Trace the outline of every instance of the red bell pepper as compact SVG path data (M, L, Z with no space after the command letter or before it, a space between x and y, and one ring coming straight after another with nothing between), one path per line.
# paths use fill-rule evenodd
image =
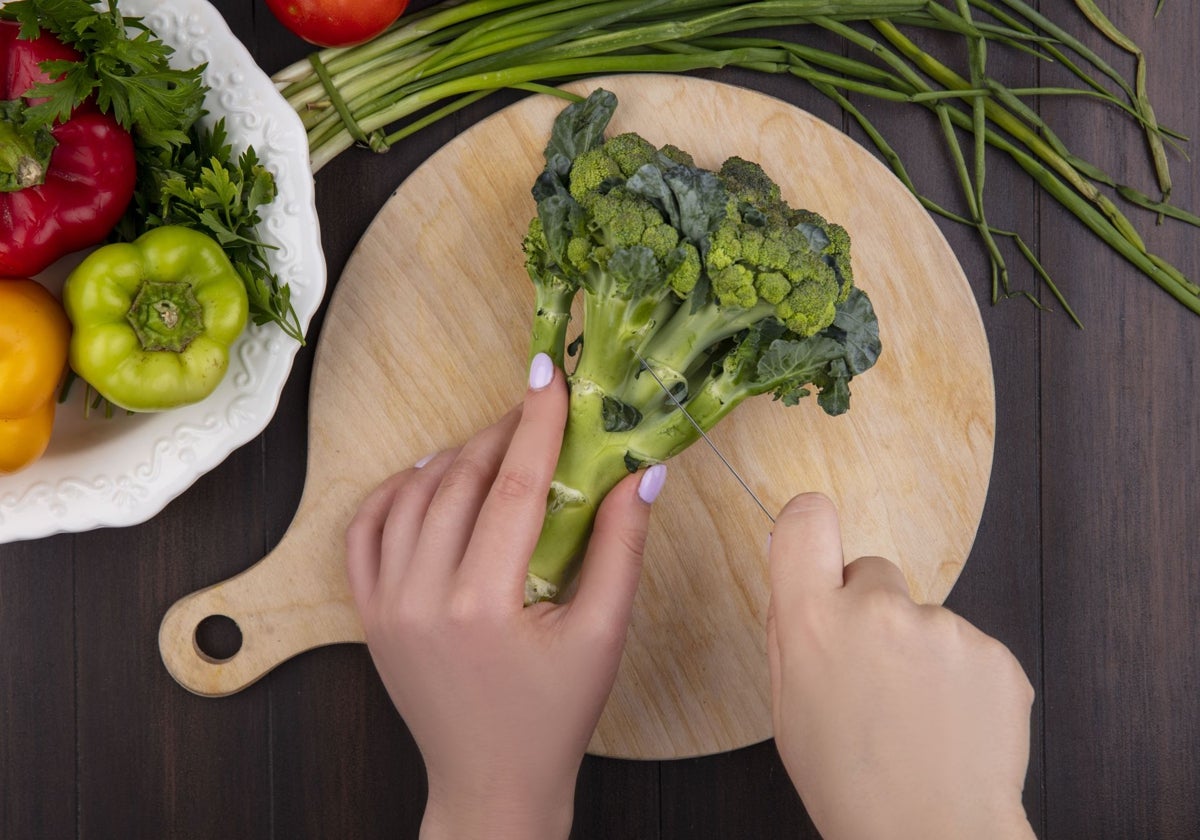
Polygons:
M124 214L135 189L136 167L132 137L111 116L101 113L90 100L76 108L68 119L48 129L29 130L23 118L26 106L32 103L24 95L37 83L52 80L38 65L49 60L79 61L83 57L45 31L34 40L18 40L19 25L0 20L0 277L32 277L63 255L102 242Z

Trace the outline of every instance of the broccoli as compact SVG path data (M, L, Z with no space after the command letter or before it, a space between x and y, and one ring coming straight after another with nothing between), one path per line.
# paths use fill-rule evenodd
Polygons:
M789 406L816 389L819 406L833 416L848 410L850 378L872 367L881 351L876 317L865 293L853 286L847 231L814 212L789 208L776 184L758 164L734 157L714 172L697 167L689 154L672 146L657 148L637 134L603 136L617 104L614 94L600 89L558 115L545 151L546 166L531 190L538 208L522 244L535 293L531 355L544 351L564 368L568 349L577 357L569 374L570 408L543 529L530 564L526 602L554 598L571 577L601 500L626 473L670 458L700 438L695 427L662 388L666 388L706 432L746 398L767 393ZM572 303L582 296L582 334L567 346Z

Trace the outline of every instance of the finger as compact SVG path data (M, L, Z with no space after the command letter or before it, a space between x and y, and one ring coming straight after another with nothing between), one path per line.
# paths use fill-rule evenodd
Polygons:
M518 423L493 483L481 508L476 526L462 564L459 585L495 595L515 608L523 604L526 572L545 517L547 498L561 447L568 409L568 398L565 377L546 354L539 354L531 361L529 384Z
M906 598L911 598L907 582L901 569L893 562L885 558L876 556L865 556L857 559L846 566L844 572L845 587L857 591L869 589L884 589L901 594Z
M393 591L398 587L411 565L431 501L446 471L457 455L459 449L455 448L437 453L418 462L418 466L406 472L408 479L397 487L383 523L380 538L380 557L377 590Z
M428 505L415 549L421 563L410 571L420 582L414 585L429 585L448 586L452 575L458 569L474 528L484 499L494 479L519 417L519 409L512 409L496 422L477 433L461 448L440 477L440 481Z
M819 493L807 493L795 497L788 502L778 516L772 533L769 553L772 594L782 606L800 599L834 591L843 585L843 560L840 529L837 511L831 500Z
M599 627L606 627L622 638L629 623L634 599L640 578L652 504L661 490L666 476L666 466L660 464L649 468L640 475L632 475L622 480L606 497L599 508L580 575L579 586L571 602L570 610L572 618Z
M773 720L778 734L779 724L778 715L780 707L782 668L777 629L776 606L775 596L769 597L766 624L767 650L772 702Z
M349 586L360 614L364 612L377 583L380 571L381 545L383 529L397 491L402 484L410 480L412 471L407 470L392 475L377 487L363 500L347 528L345 539L345 564Z

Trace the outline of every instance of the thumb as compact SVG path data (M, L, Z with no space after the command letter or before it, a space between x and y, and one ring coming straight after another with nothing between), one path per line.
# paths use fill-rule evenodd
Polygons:
M645 543L648 532L651 504L661 490L666 474L666 466L660 464L651 467L639 475L629 475L609 492L599 508L580 576L579 587L572 603L572 613L581 613L584 621L603 625L612 622L615 628L623 631L628 626L634 597L639 582Z
M807 493L792 498L777 517L770 544L770 579L773 599L782 605L793 603L797 600L833 591L843 586L843 559L840 529L836 507L830 499L820 493Z

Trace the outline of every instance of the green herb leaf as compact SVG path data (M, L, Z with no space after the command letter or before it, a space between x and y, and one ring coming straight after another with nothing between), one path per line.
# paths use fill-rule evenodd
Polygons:
M153 35L140 18L122 16L114 0L109 0L105 9L85 0L16 0L4 6L4 13L21 23L21 38L35 38L39 30L46 30L83 54L80 62L47 61L42 68L59 80L36 85L26 96L47 100L30 109L30 119L40 126L67 119L72 110L94 94L97 106L134 134L140 146L163 148L178 147L187 142L187 129L201 116L206 88L202 81L203 66L177 70L168 64L174 50Z

